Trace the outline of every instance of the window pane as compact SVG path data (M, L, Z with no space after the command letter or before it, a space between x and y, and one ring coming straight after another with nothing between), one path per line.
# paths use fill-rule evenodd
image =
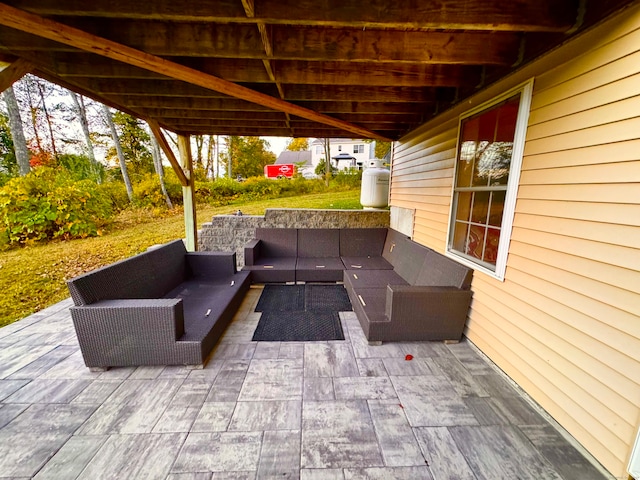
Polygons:
M468 240L466 247L465 253L480 260L484 259L483 258L483 253L485 237L485 227L482 227L474 225L470 225L469 231Z
M460 150L458 154L457 186L462 187L467 187L471 186L471 177L473 169L474 160L478 146L478 139L480 124L480 119L477 117L472 117L463 121L461 125L461 129Z
M500 229L492 228L488 228L487 230L485 250L484 257L484 261L491 264L495 265L497 260L498 248L500 236Z
M489 202L490 192L474 192L473 208L471 218L471 222L477 223L486 224L487 220L487 215L489 207Z
M459 222L456 222L454 230L453 249L463 253L466 252L466 244L467 236L468 224Z
M457 197L457 202L456 220L469 221L470 217L471 204L472 194L471 192L460 192Z
M491 172L490 185L506 185L508 181L509 170L512 156L514 138L520 98L519 94L518 96L512 98L498 109L498 115L496 127L495 147L495 158Z
M462 161L463 148L467 157L473 155L473 163L472 186L507 185L509 168L511 160L520 95L516 95L506 102L476 116L463 123L462 139L460 161ZM471 141L475 143L466 145ZM466 184L458 186L469 186Z
M502 219L503 213L506 194L506 191L492 191L491 205L489 219L489 225L500 227L502 223Z

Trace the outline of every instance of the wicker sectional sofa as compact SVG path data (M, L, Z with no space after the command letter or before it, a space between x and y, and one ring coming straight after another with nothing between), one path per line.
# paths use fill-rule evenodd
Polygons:
M124 260L77 277L66 282L75 305L71 309L71 314L85 363L89 368L98 370L118 366L157 365L202 365L236 312L250 284L249 272L236 272L235 253L217 252L187 253L182 240L177 240Z
M254 239L245 248L245 271L251 272L253 282L261 283L308 282L343 282L363 330L369 342L434 340L461 340L471 299L472 270L447 257L417 243L393 229L382 228L330 229L258 228Z
M368 342L440 340L459 341L462 336L472 295L470 288L473 271L449 258L421 245L390 229L387 236L380 256L363 259L361 263L346 264L343 280L354 309Z

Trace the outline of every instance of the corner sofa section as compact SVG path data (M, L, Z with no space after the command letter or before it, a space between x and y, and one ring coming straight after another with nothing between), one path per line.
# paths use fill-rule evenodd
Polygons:
M89 368L98 369L119 366L158 365L202 365L233 317L250 285L249 272L236 272L235 253L218 252L188 253L180 239L69 280L67 284L75 306L71 307L71 314L85 363Z
M253 281L258 283L309 282L343 282L368 342L435 340L461 340L471 299L471 287L472 270L445 256L419 244L393 229L382 228L328 229L258 228L254 239L245 248L245 271L251 272Z
M368 342L442 340L459 341L462 336L472 295L471 286L472 270L444 256L405 237L395 235L392 240L387 239L382 256L392 266L393 270L373 269L345 269L344 274L344 284Z

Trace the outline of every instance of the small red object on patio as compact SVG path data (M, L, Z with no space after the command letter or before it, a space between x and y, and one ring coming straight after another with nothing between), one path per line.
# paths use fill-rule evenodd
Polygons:
M414 357L410 354L408 354L405 356L405 360L408 361L412 360L413 358Z

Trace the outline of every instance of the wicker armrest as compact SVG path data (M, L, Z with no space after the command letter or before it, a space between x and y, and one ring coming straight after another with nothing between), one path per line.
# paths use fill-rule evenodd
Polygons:
M173 342L184 335L184 323L182 299L134 299L104 300L88 305L71 307L72 316L79 340L86 336L118 337L123 336L139 338L141 342L153 342L152 338Z
M107 368L112 366L165 364L176 349L176 340L184 336L184 323L182 299L128 299L126 300L104 300L89 305L72 307L71 314L85 363L89 368Z
M186 256L187 263L193 277L205 280L217 280L230 277L236 273L236 256L235 252L188 252Z
M253 239L245 245L244 250L244 264L247 266L253 266L260 255L261 245L261 239Z
M436 318L442 321L455 321L466 320L472 293L468 290L464 290L453 287L423 286L387 285L385 313L390 322L414 323L423 323L426 318Z

